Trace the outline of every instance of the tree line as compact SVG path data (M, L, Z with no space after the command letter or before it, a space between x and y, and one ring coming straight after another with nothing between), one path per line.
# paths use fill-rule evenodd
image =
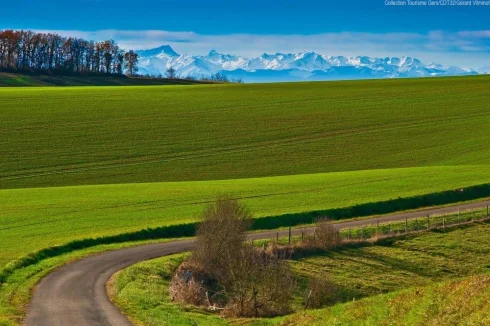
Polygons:
M126 51L122 49L112 40L96 42L74 37L66 37L53 33L38 33L31 31L0 30L0 70L26 72L46 72L64 74L124 74L133 75L137 73L138 54L132 50Z

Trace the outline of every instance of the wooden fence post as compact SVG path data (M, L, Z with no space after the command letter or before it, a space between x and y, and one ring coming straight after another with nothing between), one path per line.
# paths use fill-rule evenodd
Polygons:
M304 309L306 310L308 307L312 293L312 290L310 290L306 301Z
M408 233L408 217L406 217L405 224L405 233Z
M290 239L288 241L290 246L291 242L291 225L289 228L288 238Z

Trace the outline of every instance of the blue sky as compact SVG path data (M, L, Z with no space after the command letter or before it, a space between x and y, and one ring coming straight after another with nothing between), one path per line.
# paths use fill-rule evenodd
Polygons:
M385 4L385 0L339 0L335 1L265 0L236 1L232 0L134 0L80 0L76 1L44 0L17 0L4 3L0 12L0 28L27 29L51 31L94 39L113 38L126 48L148 48L164 44L171 44L178 53L203 54L212 49L222 52L248 56L252 56L267 52L282 52L315 51L329 55L417 56L423 60L470 67L490 66L490 6L390 6Z

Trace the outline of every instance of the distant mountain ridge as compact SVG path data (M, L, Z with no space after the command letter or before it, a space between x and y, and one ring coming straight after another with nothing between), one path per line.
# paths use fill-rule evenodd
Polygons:
M382 58L363 56L350 57L322 55L314 52L264 54L258 57L249 59L245 57L219 53L213 49L205 56L180 55L167 44L153 49L135 51L139 54L139 68L141 74L164 74L168 68L173 67L180 76L191 76L196 77L209 76L216 73L221 73L231 78L241 78L246 82L300 81L305 80L330 80L382 78L425 77L431 76L470 75L486 72L486 69L480 71L454 66L447 66L435 63L424 64L420 60L410 57L390 57Z

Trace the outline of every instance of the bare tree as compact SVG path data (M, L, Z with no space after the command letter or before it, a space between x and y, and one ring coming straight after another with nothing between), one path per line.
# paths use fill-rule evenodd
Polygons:
M237 252L241 252L245 246L246 232L250 227L252 219L251 213L235 199L227 197L219 197L215 204L208 206L203 213L200 224L198 228L195 248L192 255L192 260L199 265L202 269L218 278L223 284L228 283L228 269L234 262L237 258Z
M166 77L170 79L175 79L176 77L176 71L172 66L170 67L166 70Z
M246 232L250 226L252 217L249 211L236 200L228 197L221 197L213 204L208 206L202 216L202 220L199 226L194 250L189 261L183 264L174 277L171 289L172 296L177 300L188 303L201 304L205 302L210 306L222 310L224 315L235 316L269 316L283 314L289 312L294 283L288 264L276 255L269 254L264 250L259 250L246 241Z
M126 72L127 75L131 76L135 75L138 70L137 66L138 60L138 55L139 54L135 53L132 49L124 54Z

